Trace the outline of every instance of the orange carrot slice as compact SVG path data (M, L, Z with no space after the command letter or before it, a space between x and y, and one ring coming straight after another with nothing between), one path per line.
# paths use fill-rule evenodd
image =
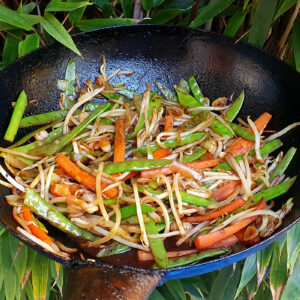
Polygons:
M125 123L123 119L118 118L115 123L115 130L114 149L114 163L124 161L125 159Z
M172 153L168 150L170 149L167 149L162 148L155 150L153 153L153 158L156 159L160 159L168 156Z
M227 183L226 183L217 189L218 190L213 191L213 196L216 200L220 202L226 199L235 192L236 188L240 183L240 181L231 181Z
M166 114L165 119L164 131L167 132L171 129L173 128L173 117L171 115L167 115Z

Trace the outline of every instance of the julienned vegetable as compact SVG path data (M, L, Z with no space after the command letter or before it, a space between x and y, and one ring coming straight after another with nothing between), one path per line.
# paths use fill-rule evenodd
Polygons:
M265 139L268 134L264 129L268 125L271 115L264 111L255 122L249 116L246 123L239 118L235 121L245 99L244 91L232 102L225 97L207 99L193 75L188 81L181 79L175 87L175 93L159 82L155 82L162 95L150 90L152 85L148 82L143 93L137 93L129 89L123 84L111 85L107 80L105 61L94 83L89 79L76 95L76 64L70 59L67 68L65 78L58 83L64 95L58 104L65 109L22 118L18 104L15 109L19 114L11 119L20 121L20 127L44 125L29 133L8 148L0 148L7 169L0 166L0 172L13 188L12 194L6 197L21 232L47 251L69 258L75 251L85 251L90 255L108 262L159 268L171 268L200 261L205 258L230 253L235 243L250 244L245 237L250 232L256 232L257 236L251 240L251 244L269 236L279 227L284 217L292 208L292 200L287 201L278 211L273 211L265 204L274 199L278 206L297 178L289 178L285 173L296 152L293 146L286 154L274 152L283 144L274 134ZM48 230L49 223L63 232L79 246L75 249L58 242L52 230ZM103 98L108 103L99 103L95 98ZM283 130L289 132L297 123ZM16 134L9 129L11 137Z

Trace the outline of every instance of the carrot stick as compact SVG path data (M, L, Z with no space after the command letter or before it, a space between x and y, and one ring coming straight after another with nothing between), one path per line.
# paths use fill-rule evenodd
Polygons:
M50 188L50 193L57 197L66 197L72 195L72 194L68 186L63 184L53 184Z
M56 156L55 160L60 167L70 176L80 183L81 183L86 187L91 190L94 191L96 190L96 178L93 176L82 170L63 154L58 154L60 155ZM116 197L118 194L118 189L116 188L112 188L104 192L104 193L107 197L112 198ZM101 184L101 189L103 189L109 184L107 184L103 182Z
M31 222L28 224L27 225L33 235L36 237L49 245L53 245L51 244L53 243L51 239L45 232L41 227L39 227L31 212L29 208L24 206L22 209L21 213L23 218L26 222Z
M172 153L169 150L169 149L160 148L160 149L155 150L152 155L153 155L154 160L155 159L160 159L168 156Z
M206 215L199 216L195 216L187 217L183 219L184 222L195 223L199 223L204 221L213 220L218 218L226 214L228 214L234 211L243 206L246 202L243 198L238 198L229 204L214 211Z
M114 163L118 162L125 161L125 124L123 119L118 118L115 123L115 130L114 149Z
M213 191L213 196L218 202L222 201L226 199L235 192L236 188L240 183L239 181L231 181L227 183L226 183L222 186L217 189L218 190Z
M212 158L213 159L195 161L187 163L186 165L195 169L199 170L212 167L217 165L221 162L219 161L221 160ZM144 178L151 178L159 174L167 175L173 173L173 172L168 165L165 167L158 168L147 170L141 171L141 177Z
M195 243L196 248L200 250L208 248L221 241L227 238L228 238L247 226L254 221L259 216L254 216L242 220L230 226L224 228L218 231L217 231L203 235L197 236L194 241ZM256 207L256 210L263 209L265 208L266 204L265 200L263 198L258 204Z
M169 115L167 115L166 114L165 119L164 131L167 132L171 129L173 128L173 117Z
M197 249L192 249L188 250L184 250L178 251L167 252L168 259L173 258L178 258L184 256L185 256L199 252L199 250ZM151 253L140 250L138 250L137 253L138 258L139 262L144 263L150 263L154 262L154 258L152 254Z
M256 141L252 141L239 137L234 140L232 144L227 148L226 153L231 155L234 157L245 154L248 151L254 148L255 142ZM259 133L262 133L264 129L267 125L272 116L272 115L266 112L259 117L257 119L254 123ZM253 132L251 128L247 129L252 132L253 134Z

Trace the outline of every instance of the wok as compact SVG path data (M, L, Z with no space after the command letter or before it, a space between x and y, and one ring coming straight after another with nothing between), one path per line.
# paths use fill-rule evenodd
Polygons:
M187 78L194 74L204 94L211 99L223 96L229 97L234 92L236 96L244 89L246 96L245 103L241 112L242 117L249 115L256 117L264 111L270 112L273 116L270 128L280 129L291 123L299 120L299 99L300 75L288 66L265 52L246 44L218 34L195 29L167 26L144 25L114 27L75 35L74 40L83 56L75 58L80 84L89 78L93 79L98 75L102 55L106 56L108 69L108 73L119 67L125 70L135 70L134 76L121 78L131 90L144 91L147 80L152 82L156 79L170 87L182 77ZM43 254L63 264L69 269L67 290L64 299L145 299L156 285L168 280L193 276L219 269L243 259L274 241L300 219L300 201L296 201L300 194L300 186L296 183L289 194L275 200L278 206L292 194L295 198L295 206L275 234L255 245L237 253L204 261L197 264L168 270L147 270L104 263L99 260L95 262L77 259L66 260L60 257L48 253L16 231L17 224L12 217L12 210L3 197L9 192L7 188L0 187L0 223L21 241ZM38 106L30 105L27 109L27 115L58 109L57 102L59 95L57 88L57 80L63 78L68 60L76 55L58 43L54 43L20 59L0 73L1 92L0 97L0 125L2 138L8 124L12 110L10 102L15 100L23 88L30 99L36 99L40 101ZM299 146L299 131L295 129L283 138L285 152L290 145ZM287 171L289 175L299 174L300 159L298 154ZM67 238L55 231L55 235L67 243Z

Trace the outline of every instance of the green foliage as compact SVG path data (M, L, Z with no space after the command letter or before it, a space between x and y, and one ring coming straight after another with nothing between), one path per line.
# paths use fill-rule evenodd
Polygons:
M142 0L138 6L135 0L41 0L37 1L5 0L0 6L0 48L1 54L0 69L12 63L18 58L35 50L40 46L56 40L79 55L80 53L69 34L111 26L142 24L168 24L200 28L210 30L243 40L268 51L284 60L293 66L300 72L300 18L299 14L300 2L296 0L194 0ZM266 300L275 298L283 300L299 298L300 264L300 224L291 229L284 237L243 261L223 269L199 276L169 282L155 289L149 299L154 300L185 299L189 300L208 299L220 299L224 300L243 299ZM66 272L62 266L42 256L21 243L5 231L0 229L0 299L61 299ZM193 3L200 2L197 11L192 7ZM298 17L292 18L293 14Z

